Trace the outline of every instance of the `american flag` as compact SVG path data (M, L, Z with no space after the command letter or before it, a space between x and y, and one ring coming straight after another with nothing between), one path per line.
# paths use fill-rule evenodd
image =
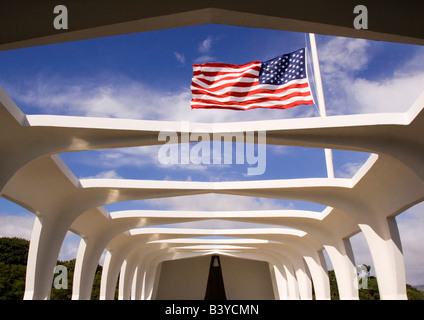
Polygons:
M211 108L241 110L246 110L256 108L285 109L300 105L309 105L314 103L307 76L306 65L306 50L303 48L291 53L285 54L264 62L256 61L241 65L217 63L193 64L193 75L191 87L192 95L191 105L192 109L203 108Z

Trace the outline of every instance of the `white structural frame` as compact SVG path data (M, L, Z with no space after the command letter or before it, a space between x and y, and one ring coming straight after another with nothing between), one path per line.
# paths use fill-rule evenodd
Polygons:
M5 133L1 137L1 195L36 214L28 258L25 299L48 299L55 265L64 237L69 230L82 237L77 257L73 293L73 299L89 299L95 268L103 251L107 249L101 285L101 299L112 299L119 271L132 260L128 276L133 279L144 279L131 284L131 291L123 279L121 298L152 298L158 261L199 254L229 254L242 257L248 256L267 261L274 266L273 279L286 279L281 283L274 283L274 292L280 292L276 297L311 299L310 286L301 275L310 273L317 299L330 299L327 271L321 250L326 250L334 267L342 299L358 299L355 264L348 237L362 231L368 243L379 284L381 299L406 299L405 274L402 251L395 216L424 199L422 155L424 143L420 133L424 124L424 93L420 96L407 112L398 113L244 122L236 123L205 124L195 123L191 127L204 134L266 130L268 144L344 149L368 152L372 155L352 179L328 178L224 182L152 181L116 179L77 179L57 155L64 152L158 144L157 135L164 125L180 133L180 123L153 121L30 115L23 114L4 91L0 89L0 124ZM328 206L323 212L314 212L290 210L233 212L181 212L141 211L107 212L103 205L130 200L202 194L208 193L301 200L319 203ZM302 236L268 234L274 230L266 229L228 230L227 234L238 238L261 239L269 243L238 244L232 248L216 247L210 250L171 244L171 238L194 237L193 231L185 229L173 229L171 235L166 228L135 228L178 222L195 221L204 219L220 219L288 226L302 231ZM204 230L195 234L217 235L225 231ZM285 227L277 232L288 232Z
M95 271L102 252L107 251L101 282L101 299L113 299L119 272L119 299L154 299L162 261L215 254L265 261L269 263L275 299L312 299L312 285L317 299L330 299L328 276L322 250L327 252L335 271L341 299L358 299L356 268L349 237L363 231L374 263L381 299L406 299L405 272L401 244L395 217L424 199L424 171L423 160L424 92L406 113L394 113L210 124L190 123L190 131L207 135L259 131L266 132L267 144L361 151L372 155L352 179L339 179L330 174L328 178L261 181L207 182L77 179L58 155L67 152L154 145L162 143L157 138L163 128L186 135L179 122L135 120L24 114L1 87L0 89L0 195L36 214L29 251L24 299L49 299L55 264L66 233L70 230L81 237L73 283L73 299L89 300ZM207 23L220 23L290 30L304 32L309 29L328 34L367 37L379 40L423 43L414 38L367 30L363 32L350 27L338 26L271 16L257 12L248 12L218 8L195 8L169 15L165 12L152 17L64 32L2 45L0 50L112 35ZM217 212L141 211L108 212L103 205L129 200L204 194L208 193L301 200L319 203L328 207L321 212L290 210L273 210ZM235 230L199 230L176 228L141 228L148 226L210 219L218 219L276 225L274 230L262 228ZM226 240L205 242L199 235L216 235L220 233L234 238Z

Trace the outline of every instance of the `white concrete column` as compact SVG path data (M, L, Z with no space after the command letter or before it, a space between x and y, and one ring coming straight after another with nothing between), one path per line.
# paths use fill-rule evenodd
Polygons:
M127 246L123 245L107 251L106 257L104 263L101 282L101 299L108 300L114 299L115 292L120 270L123 263L130 253L131 251L131 247L129 247L127 242Z
M292 265L292 259L287 257L287 255L281 253L273 252L273 250L266 249L262 251L267 254L265 255L272 258L268 263L274 263L274 269L276 273L275 281L282 281L282 283L277 283L278 292L282 291L279 300L299 300L299 292L297 280L295 276L295 272Z
M72 300L82 300L84 297L82 293L81 287L84 282L85 281L81 281L81 276L83 268L82 267L82 263L85 259L84 260L84 255L86 251L87 245L87 239L81 238L77 253L75 266L74 271L73 285L72 292ZM83 300L88 300L87 296L86 299ZM91 295L91 291L90 289L90 293Z
M128 282L128 276L127 272L128 266L128 261L126 260L124 260L122 264L119 276L118 296L118 300L127 300L125 296L124 298L124 286L125 282Z
M151 299L156 299L157 295L157 291L158 289L161 272L162 267L163 263L162 260L160 263L159 261L156 271L155 276L152 293Z
M330 292L328 273L325 259L321 251L315 251L314 249L307 245L307 242L301 243L292 242L290 246L282 245L280 250L277 246L273 251L279 260L283 255L288 258L295 271L295 276L297 281L298 291L298 296L303 300L312 300L312 283L314 287L317 300L327 300L331 299Z
M286 246L284 255L289 259L294 270L298 288L299 291L298 294L301 300L312 300L312 281L308 273L306 263L305 265L304 257L291 248Z
M396 221L394 217L386 219L382 218L380 220L376 220L371 224L360 224L360 227L365 237L369 247L377 277L380 299L385 300L407 300L406 287L406 280L404 262L401 244Z
M158 248L152 245L143 245L135 247L135 248L130 255L133 266L131 268L132 272L131 293L131 300L145 300L145 290L147 266L149 258L153 254L158 254L157 252Z
M131 297L131 291L133 286L133 282L135 274L137 267L137 263L139 259L137 250L133 250L127 257L124 262L121 269L119 281L119 297L123 300L129 300Z
M105 249L107 244L110 239L107 235L96 233L87 238L82 238L78 249L74 273L73 284L73 289L72 300L90 300L96 270L100 259Z
M101 282L100 289L100 295L99 299L102 300L110 300L114 299L114 295L115 291L114 285L116 285L116 280L114 283L111 278L111 277L108 276L110 272L109 271L111 268L111 262L112 256L111 251L107 250L103 266Z
M107 244L96 241L96 237L93 236L88 238L82 238L78 249L74 273L72 297L73 300L87 300L91 299L91 294L96 270L102 254Z
M144 286L144 299L147 300L152 300L153 288L155 281L157 271L160 260L159 262L160 257L157 257L147 262L145 275Z
M271 277L272 277L273 286L274 294L276 300L286 300L288 299L287 286L287 282L283 274L284 270L280 270L280 268L273 264L269 264Z
M69 225L65 219L57 219L53 216L41 217L43 216L37 216L34 222L29 249L26 275L24 300L45 300L49 299L54 275L54 269L56 265L61 247L64 239L68 231Z
M337 282L340 300L359 300L358 285L358 280L356 267L354 261L348 250L346 250L345 243L341 238L338 242L331 245L324 245L324 246L333 266Z
M131 255L131 260L135 268L131 268L132 272L131 293L131 300L145 300L146 288L145 289L146 281L146 275L149 261L149 257L153 254L159 254L154 252L159 249L152 246L142 245L136 247L133 251Z
M146 269L146 265L145 261L141 261L138 265L137 270L136 280L135 287L135 300L145 300L145 289Z
M271 280L273 292L274 300L282 300L280 297L278 285L276 279L276 275L274 269L274 265L269 263L268 264Z
M294 243L292 245L293 249L297 249L302 256L307 266L311 276L313 285L315 290L315 296L317 300L327 300L331 299L330 290L328 272L324 256L323 257L322 251L316 251L313 249L306 246L304 247L299 246ZM306 292L304 292L306 299L312 298L312 294L309 288L312 289L310 285L307 278L302 278L306 283L301 284L306 286L305 290L309 290ZM300 265L296 266L302 270L304 270ZM293 261L300 260L298 259L292 259Z
M78 250L75 265L74 276L72 288L72 300L90 300L93 287L94 278L101 257L106 247L107 240L101 241L94 235L87 238L82 238Z
M298 298L302 300L312 300L312 282L309 274L304 260L302 256L295 250L291 247L287 246L284 246L284 256L289 260L292 267L294 271L294 275L297 281ZM278 259L282 256L281 250L277 250L273 249L272 251L275 252L276 259ZM287 283L287 276L283 268L281 273L284 274L284 280L286 284L286 290L288 290ZM288 294L286 291L286 299L288 299Z
M312 283L311 279L305 269L305 264L302 256L300 259L295 259L297 260L293 261L293 266L298 284L299 291L299 295L301 300L312 300Z
M139 266L137 264L136 267L132 276L131 285L131 294L130 298L131 300L135 300L136 298L136 288L137 280L138 270Z
M271 256L273 260L274 259L281 263L277 265L277 267L281 273L285 275L285 281L287 290L287 294L286 299L293 300L299 300L299 291L298 284L292 262L293 259L288 258L285 251L284 256L282 253L278 254L275 254L270 250L264 250L264 253ZM269 252L272 252L270 255Z
M114 229L112 228L98 228L91 234L81 240L78 250L75 267L73 285L73 292L72 299L79 300L88 300L91 298L91 294L95 273L101 257L109 242L121 233L120 231L123 230L121 224Z
M313 257L307 256L304 257L305 261L307 264L311 274L314 288L315 292L315 296L316 300L330 300L331 298L329 283L328 271L326 266L324 257L321 258L323 252L318 252L318 259Z
M284 266L283 267L286 273L288 288L288 295L290 300L299 300L299 293L297 280L295 276L294 271L291 264L290 265L284 264Z

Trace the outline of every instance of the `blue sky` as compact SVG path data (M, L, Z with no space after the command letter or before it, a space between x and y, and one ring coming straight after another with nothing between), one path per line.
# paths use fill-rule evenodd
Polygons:
M319 116L315 106L300 106L286 110L266 110L260 109L245 111L219 110L190 110L192 63L217 62L241 64L256 60L263 61L305 46L307 38L301 33L217 25L204 25L80 41L0 52L0 84L25 114L50 114L158 120L209 122L244 121ZM424 89L424 48L420 46L316 35L328 115L392 112L406 111ZM266 152L266 170L263 175L251 176L246 175L248 164L220 165L184 165L164 166L157 160L159 146L150 147L94 151L63 154L60 156L78 178L93 177L211 181L321 177L326 175L324 153L322 149L268 146ZM280 201L269 199L234 197L220 197L210 195L154 200L135 201L106 206L109 211L135 208L227 210L295 208L321 211L323 206L297 201ZM417 205L397 218L404 246L408 282L415 284L424 284L424 272L420 266L424 261L416 256L424 256L424 251L417 246L417 239L423 239L424 217L421 205ZM29 237L33 215L2 198L0 204L0 235ZM351 177L368 158L368 153L333 151L336 177ZM358 263L372 264L362 239L360 234L352 239ZM79 237L71 236L62 249L62 258L75 257Z

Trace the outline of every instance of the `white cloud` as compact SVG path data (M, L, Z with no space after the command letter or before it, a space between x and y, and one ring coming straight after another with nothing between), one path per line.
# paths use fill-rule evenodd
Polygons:
M212 44L214 40L213 40L212 36L208 36L206 39L201 42L198 46L198 50L201 55L198 57L194 59L194 63L199 64L201 64L209 62L215 62L217 58L211 55L212 49Z
M92 179L90 178L97 179L118 179L123 178L114 170L110 170L106 171L103 171L93 176L82 177L85 179Z
M362 232L359 232L359 233L350 238L350 240L352 248L354 255L356 265L363 265L363 264L372 266L371 267L370 274L374 276L375 276L375 270L373 264L371 255L365 238Z
M292 148L288 146L276 145L268 145L267 148L269 150L277 155L286 155L291 153Z
M212 36L209 36L199 44L198 48L199 52L204 53L209 53L212 47L212 40L213 42Z
M272 199L226 195L212 194L207 194L205 195L200 195L179 197L158 199L145 200L153 207L162 210L213 211L233 211L256 210L268 210L289 209L293 209L293 204L291 203L284 207ZM209 220L205 221L191 222L177 224L179 227L194 228L235 228L258 227L265 227L268 225L262 224L257 224L218 220Z
M2 214L0 217L0 237L17 237L25 239L30 241L34 221L35 219L35 215L12 215Z
M177 52L174 52L174 55L177 61L182 64L185 64L185 55Z
M321 72L324 76L329 75L336 78L340 75L340 73L356 71L361 70L366 67L369 60L369 55L367 51L369 44L368 40L358 39L353 39L338 37L330 39L324 46L320 47L318 53L320 61Z
M205 171L213 167L217 169L217 165L201 164L194 164L190 158L188 159L178 151L178 164L168 164L164 163L164 159L159 159L160 154L159 152L161 147L166 147L160 145L158 146L149 146L126 148L109 149L84 152L79 152L78 158L71 161L87 166L99 168L109 169L111 170L104 170L95 175L85 176L80 178L107 178L111 179L123 177L115 170L118 168L127 167L136 168L138 169L144 167L151 166L162 169L173 170ZM184 163L183 160L188 161L188 165ZM224 165L220 165L220 168L227 167Z
M204 195L200 195L179 197L146 200L151 206L169 210L203 210L207 211L216 210L222 211L231 210L261 210L282 209L282 205L272 199L258 198L239 196L212 194L208 194Z
M141 167L150 164L159 164L157 158L159 146L144 146L142 147L122 148L106 150L100 150L96 151L94 158L89 157L88 161L91 161L91 165L99 165L103 167L110 168L117 168L125 166L137 167Z
M424 76L424 51L419 49L414 57L392 71L389 75L382 79L372 80L357 76L359 71L369 71L372 67L371 62L373 55L369 41L360 39L338 38L332 38L319 48L320 65L326 97L327 111L329 115L334 114L378 113L387 112L402 112L407 110L418 97L423 90Z
M406 272L407 282L414 285L420 285L424 284L424 271L423 267L424 261L424 248L422 244L424 243L424 202L416 205L395 218L397 222L400 235L406 268Z
M190 92L184 89L179 92L169 92L153 88L146 84L118 75L106 77L100 75L96 77L81 79L50 78L40 77L33 79L27 87L11 88L10 94L17 102L32 106L39 109L41 113L101 117L111 117L135 119L161 119L166 120L174 117L174 110L181 110L184 106L189 109Z
M67 261L76 258L81 238L81 237L71 232L68 232L64 239L59 255L58 260L63 261Z
M351 82L350 88L352 89L350 96L352 100L359 108L358 113L387 112L403 112L408 110L418 97L420 93L424 90L424 69L423 72L415 75L404 75L383 81L380 82L363 79L356 79Z
M31 238L32 231L35 218L35 215L29 214L20 214L14 215L4 214L0 214L0 237L16 237L28 240L32 239ZM75 259L77 251L79 245L80 237L70 232L66 235L59 254L59 260L66 261L66 260Z
M213 62L217 59L215 57L208 55L202 55L198 57L194 60L194 63L201 64L209 62Z
M18 105L28 106L32 109L37 109L36 113L81 116L103 117L154 120L203 122L207 123L218 122L250 121L254 120L277 119L296 117L307 117L316 114L314 106L302 106L285 110L256 109L247 111L221 110L211 109L196 109L192 110L190 105L191 95L189 83L179 90L168 92L160 88L154 88L147 84L118 74L112 75L99 75L81 79L77 78L51 77L47 78L43 76L33 79L29 79L18 85L6 86L9 94ZM202 57L206 60L211 58Z
M364 164L363 162L349 162L344 164L335 172L337 178L352 178Z

